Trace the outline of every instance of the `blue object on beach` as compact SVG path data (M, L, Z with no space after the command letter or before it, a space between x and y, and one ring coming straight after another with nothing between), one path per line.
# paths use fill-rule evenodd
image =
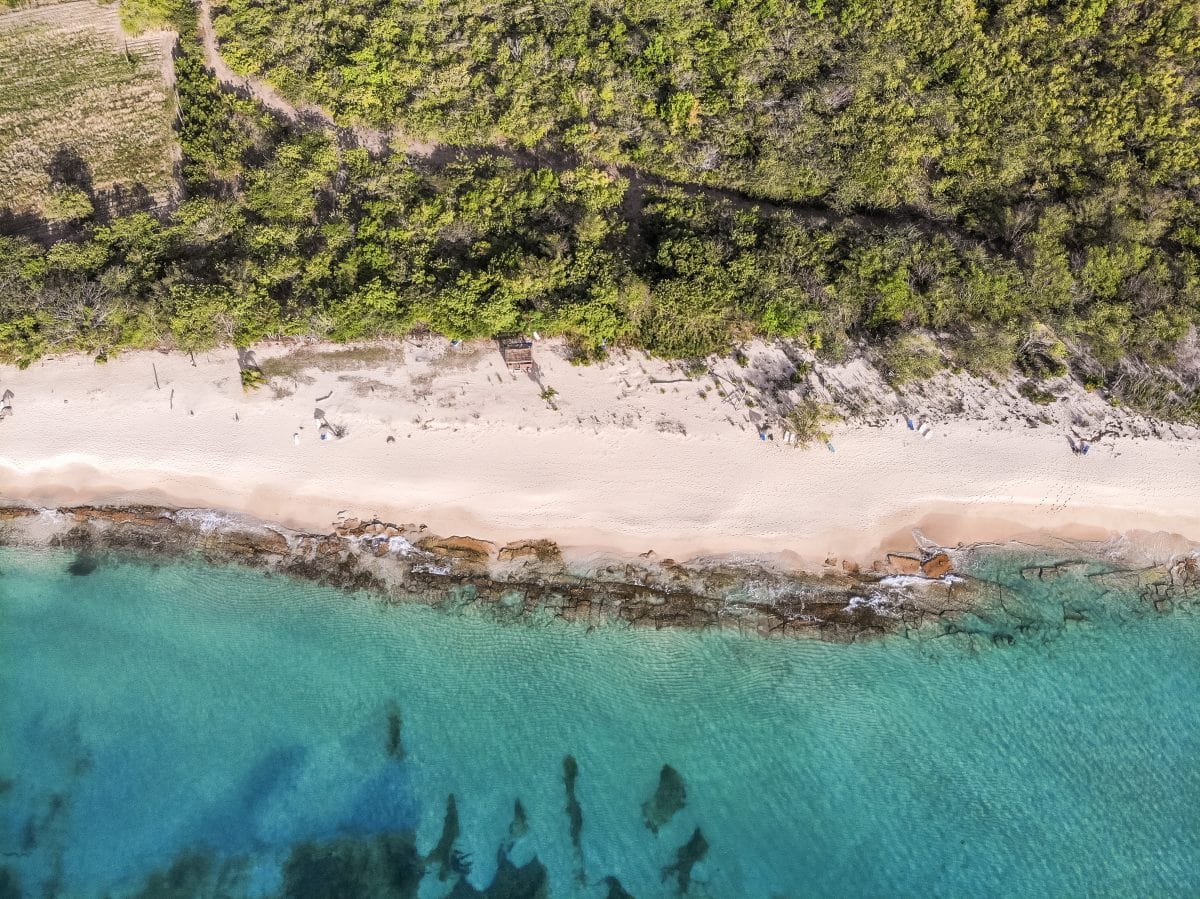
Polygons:
M908 417L906 415L905 419L907 426L909 430L914 430L915 428L913 421Z
M831 453L836 451L831 442L827 440L825 444L827 448Z
M766 439L765 433L761 431L757 432L759 433L760 440L765 441Z

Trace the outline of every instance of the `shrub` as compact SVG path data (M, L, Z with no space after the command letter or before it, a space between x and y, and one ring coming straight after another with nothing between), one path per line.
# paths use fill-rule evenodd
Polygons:
M830 435L825 425L841 420L839 416L831 406L809 398L797 403L783 418L784 427L795 435L795 446L804 447L815 441L827 441Z
M942 358L931 338L923 334L907 334L889 342L882 350L881 367L884 375L892 386L897 387L912 381L928 379L938 373L943 367Z

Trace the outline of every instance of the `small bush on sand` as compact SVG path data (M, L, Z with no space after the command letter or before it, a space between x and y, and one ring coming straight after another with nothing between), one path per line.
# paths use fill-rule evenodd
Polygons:
M831 406L812 399L805 399L795 405L784 417L784 427L795 435L794 446L803 447L815 441L827 441L830 436L826 425L842 420Z

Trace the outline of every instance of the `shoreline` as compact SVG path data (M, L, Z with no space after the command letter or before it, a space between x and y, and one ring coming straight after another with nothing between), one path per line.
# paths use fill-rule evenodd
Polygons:
M604 363L576 367L556 340L535 344L538 378L509 373L490 342L454 346L438 337L342 346L293 342L256 347L247 354L266 376L264 388L243 391L238 354L230 347L196 355L143 351L126 353L100 365L81 355L42 360L24 371L0 366L0 389L11 390L13 413L0 424L0 500L44 506L139 504L227 509L307 531L327 530L341 513L391 521L419 521L440 534L468 534L499 543L548 538L574 552L688 558L741 552L777 556L799 569L818 569L831 557L866 564L890 550L910 548L914 528L946 546L1063 536L1092 540L1132 531L1163 532L1200 543L1200 429L1164 424L1112 408L1092 394L1066 394L1048 411L1020 399L1011 385L989 385L958 375L896 393L858 361L820 368L797 389L782 376L793 351L773 345L751 344L746 365L713 358L704 376L690 376L679 366L622 351ZM833 428L830 443L799 450L785 444L778 414L801 394L831 401L847 420ZM1094 434L1089 455L1072 454L1069 435ZM318 440L322 421L346 430L342 439Z
M67 550L76 554L65 570L75 576L90 574L108 556L145 562L198 560L213 565L242 565L347 591L365 591L389 602L423 604L456 611L474 609L504 622L535 622L549 616L594 627L617 623L639 627L730 630L757 636L813 637L843 644L887 635L930 633L1009 643L1033 627L1061 627L1075 618L1068 598L1051 618L987 573L989 560L1006 556L1020 561L1019 577L1025 581L1098 578L1122 597L1132 614L1158 614L1193 608L1200 597L1200 547L1163 534L1096 542L1051 539L1042 543L977 544L942 547L917 534L918 550L887 555L866 568L829 561L821 571L801 571L764 556L728 555L680 562L648 552L637 557L567 554L551 540L521 540L501 546L475 537L435 535L426 528L348 518L328 532L309 533L219 510L136 506L38 508L0 505L0 547Z

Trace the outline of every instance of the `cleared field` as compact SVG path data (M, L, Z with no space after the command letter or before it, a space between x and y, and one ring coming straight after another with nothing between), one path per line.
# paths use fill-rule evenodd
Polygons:
M117 5L101 6L90 0L68 2L0 12L0 209L12 216L40 215L52 219L77 218L90 204L111 210L162 205L175 190L173 172L177 149L172 129L173 91L170 52L173 36L159 31L129 38L120 28Z

